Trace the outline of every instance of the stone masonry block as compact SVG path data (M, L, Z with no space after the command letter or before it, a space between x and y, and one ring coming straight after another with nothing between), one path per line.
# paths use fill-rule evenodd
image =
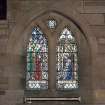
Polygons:
M84 0L84 6L105 6L105 0Z
M86 18L90 25L104 25L104 15L102 14L84 14L85 19Z
M103 104L104 105L105 101L105 89L96 89L94 92L95 98L95 102L100 105Z

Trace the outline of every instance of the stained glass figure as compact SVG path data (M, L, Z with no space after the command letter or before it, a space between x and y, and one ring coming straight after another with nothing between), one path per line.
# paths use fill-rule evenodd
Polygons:
M26 88L30 90L43 90L48 88L48 42L46 38L45 38L43 33L40 29L39 27L35 27L34 29L33 27L32 34L32 35L29 41L29 43L27 47L27 67L26 82Z
M67 28L64 28L58 40L58 45L56 51L57 49L57 66L56 64L57 72L57 79L56 86L57 84L57 89L64 90L68 90L78 88L78 63L77 52L77 48L76 41L73 35L72 36L72 32Z
M57 20L51 19L47 21L47 24L50 29L51 29L55 28L57 24L56 21Z

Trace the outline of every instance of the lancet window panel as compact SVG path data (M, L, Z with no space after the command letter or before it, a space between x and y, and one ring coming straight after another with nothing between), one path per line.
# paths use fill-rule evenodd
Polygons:
M45 37L45 36L39 27L34 27L32 31L32 35L30 39L29 38L29 43L27 47L27 67L26 82L26 88L30 90L43 90L48 89L48 42L46 38Z
M56 64L57 72L57 78L56 85L58 90L67 90L74 89L78 88L78 58L77 54L78 56L77 52L78 53L76 41L73 35L72 36L72 32L67 28L64 28L60 35L60 37L58 39L58 44L56 48L57 53L56 57L57 65Z

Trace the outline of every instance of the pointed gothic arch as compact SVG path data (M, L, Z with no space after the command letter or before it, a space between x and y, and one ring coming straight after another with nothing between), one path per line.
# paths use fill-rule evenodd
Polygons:
M39 25L43 31L50 41L51 41L50 38L51 40L54 36L56 37L55 40L52 41L57 42L57 38L64 27L65 26L69 26L71 31L72 31L73 35L74 35L77 42L79 57L78 55L79 65L79 75L80 85L79 89L78 88L75 92L70 90L68 94L71 94L71 96L75 94L79 95L79 94L84 97L86 90L84 87L85 87L85 81L89 80L88 87L90 89L92 84L91 83L91 74L92 64L94 56L93 55L94 52L92 48L93 47L95 46L92 44L92 40L96 40L92 37L92 38L89 37L93 35L92 34L89 29L87 25L87 24L82 25L82 21L84 20L80 21L79 20L80 18L76 20L75 18L79 17L77 16L72 18L68 18L71 16L63 15L62 15L63 13L52 11L48 12L43 12L43 13L39 15L35 15L35 17L27 22L27 24L23 23L22 24L26 24L24 25L21 27L22 26L18 24L14 29L14 33L13 31L12 34L10 38L9 49L9 53L13 52L15 55L15 53L21 55L25 57L26 55L26 46L28 42L29 38L31 34L32 29L35 25ZM58 24L63 21L60 21L63 20L67 20L61 24L56 28L55 32L52 31L52 34L50 33L48 28L43 26L47 23L44 23L46 19L46 17L49 17L50 19L50 16L53 16L53 18L55 17L58 21L57 25ZM55 91L54 89L56 86L54 82L57 79L53 78L55 80L51 83L52 85L51 85L49 89L51 89L51 94L49 93L47 94L53 95L53 92L55 95ZM63 90L60 94L57 90L57 95L60 96L62 96L63 93L64 97L66 93ZM54 67L54 65L49 64L50 68L53 67L56 72L56 67ZM34 94L34 96L39 96L42 94L38 95L39 93L38 94ZM52 75L54 75L54 77L56 77L56 73ZM58 43L54 43L55 46ZM26 65L26 63L23 63L23 65ZM60 18L61 19L59 22L59 16ZM12 44L15 42L17 44ZM51 42L49 45L50 45L53 43ZM89 78L87 78L87 76L88 74ZM49 50L50 52L48 53L51 53L51 51ZM30 96L32 93L31 91ZM81 24L79 24L80 22L81 22ZM22 28L20 30L20 27ZM51 54L56 54L54 53L53 53ZM54 58L52 57L51 57L49 58ZM51 60L52 59L48 60L51 61ZM54 87L52 88L51 88L52 86ZM83 22L84 23L85 23L87 22ZM56 48L55 51L56 53ZM85 74L86 76L83 75ZM44 93L43 96L45 95ZM50 48L50 46L48 47ZM79 90L79 92L77 91ZM91 94L90 92L89 94ZM74 21L75 20L77 21ZM55 56L56 58L56 55Z

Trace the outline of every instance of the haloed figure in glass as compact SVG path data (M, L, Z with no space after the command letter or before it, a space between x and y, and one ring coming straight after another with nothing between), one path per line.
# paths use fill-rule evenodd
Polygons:
M77 55L77 47L76 43L75 38L72 34L72 33L68 28L64 28L64 30L62 31L60 36L58 40L57 53L57 68L56 66L57 70L57 89L63 90L67 90L74 89L78 87L78 76L77 72L78 70Z
M66 69L65 67L66 73L65 80L71 80L72 78L72 68L71 59L69 59L66 57L65 59L64 57L64 62L67 62L65 63L66 65L65 64Z

